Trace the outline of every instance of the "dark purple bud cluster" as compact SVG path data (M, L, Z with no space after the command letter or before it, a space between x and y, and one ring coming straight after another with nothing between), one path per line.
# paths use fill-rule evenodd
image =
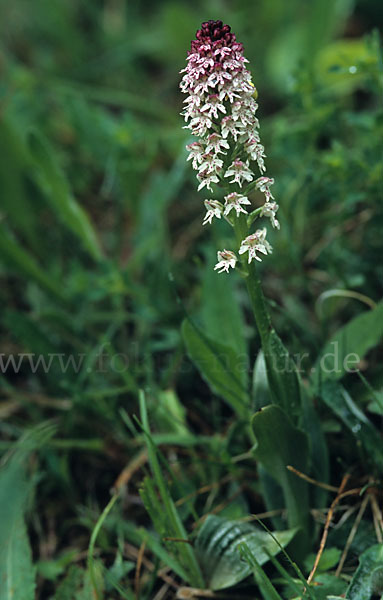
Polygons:
M235 34L231 33L231 27L228 25L224 25L221 20L210 20L203 23L202 24L200 29L196 33L196 40L191 41L191 52L201 52L201 46L208 46L215 50L220 47L224 46L229 48L235 46L237 51L243 51L242 44L237 43Z

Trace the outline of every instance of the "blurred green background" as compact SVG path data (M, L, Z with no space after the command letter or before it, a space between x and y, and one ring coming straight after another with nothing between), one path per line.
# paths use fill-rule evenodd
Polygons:
M229 23L244 47L258 92L262 140L266 148L268 172L275 179L276 197L280 207L281 232L272 234L274 253L261 264L262 279L273 308L274 321L291 352L308 351L307 370L313 365L319 348L335 329L382 296L382 65L379 32L383 20L381 0L213 0L207 1L59 0L0 0L0 319L2 367L0 375L1 449L6 450L27 428L53 418L58 431L42 452L36 468L39 478L30 525L34 555L41 561L52 561L60 552L85 549L95 518L108 499L112 484L143 443L133 437L132 415L136 412L138 388L146 388L158 433L175 431L174 415L186 414L192 430L211 436L233 417L214 397L184 354L179 328L185 311L194 314L209 332L231 340L238 325L244 329L253 360L259 347L242 287L233 274L229 279L212 271L216 249L231 243L225 223L202 229L203 205L183 146L191 140L182 128L182 98L178 86L189 44L201 22L211 18ZM66 568L65 562L52 571L42 562L39 583L41 594L48 594ZM28 357L15 369L6 360L23 354L46 357L62 355L66 368L55 357L46 370L43 362L31 367ZM135 487L131 488L131 521L146 524L147 518ZM383 385L378 353L370 362L373 385ZM234 292L244 310L244 319L229 299ZM216 476L206 470L200 473L201 486ZM347 297L349 291L363 295L362 302ZM322 294L332 290L343 290L327 300Z

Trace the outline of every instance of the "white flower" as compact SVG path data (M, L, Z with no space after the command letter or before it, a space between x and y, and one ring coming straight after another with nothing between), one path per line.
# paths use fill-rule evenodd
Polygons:
M211 187L212 182L213 183L218 183L219 179L217 175L213 174L208 174L206 171L197 175L197 179L201 182L200 183L197 190L198 192L206 186L210 191L213 191Z
M208 81L209 85L215 87L219 85L223 86L226 82L232 80L232 75L227 72L223 71L219 72L214 72L209 76Z
M274 179L263 176L263 177L258 178L256 181L256 188L258 189L265 194L266 198L266 202L270 202L270 199L274 199L274 198L270 190L270 186L274 184Z
M278 220L276 218L276 214L278 210L279 206L276 202L265 202L265 203L260 213L260 217L265 216L270 218L273 227L277 229L280 229L280 225Z
M196 171L203 160L203 155L205 152L204 144L200 141L196 141L186 146L186 148L189 152L189 157L188 155L187 161L192 160L192 166Z
M230 148L229 143L218 134L213 132L207 139L207 143L206 150L207 153L213 151L218 154L218 153L222 153L226 155L227 153L222 150L223 148L228 150Z
M203 137L206 133L212 126L212 120L208 116L201 113L197 116L191 119L190 124L184 127L186 129L190 129L194 135L199 137Z
M206 199L204 202L205 207L207 211L203 221L203 226L207 223L211 224L214 217L220 219L222 214L223 208L222 204L219 201Z
M237 183L241 187L244 180L251 182L254 176L253 172L249 168L248 161L245 163L237 158L230 166L224 175L224 177L234 177L229 183Z
M235 268L237 260L237 258L234 252L230 251L224 249L223 251L217 251L217 259L218 261L213 270L221 269L217 272L221 273L224 272L229 272L229 268Z
M251 158L253 160L257 161L258 167L261 172L262 173L266 171L264 160L266 156L265 154L263 145L260 143L259 136L256 131L245 143L245 149Z
M272 253L272 248L266 239L266 235L267 231L266 228L258 230L254 233L245 238L242 242L239 250L239 254L244 254L242 253L248 252L248 263L252 263L251 262L253 258L261 262L261 258L257 255L257 251L265 255Z
M234 102L236 98L240 98L240 94L237 91L233 90L232 84L230 83L226 83L226 84L222 86L222 88L219 93L219 97L221 101L224 100L229 100L230 104Z
M222 119L221 124L221 133L223 138L227 138L230 132L233 137L236 142L238 138L244 131L242 123L236 123L232 116L227 116Z
M246 210L241 206L242 204L249 205L251 204L247 197L237 193L233 192L225 197L225 203L224 216L228 215L232 209L236 209L235 210L238 217L241 212L248 214Z
M223 162L217 155L210 152L203 155L201 164L198 168L199 172L206 172L207 174L219 172L223 166Z
M259 127L259 123L257 118L255 116L255 112L257 108L257 104L253 98L245 98L245 99L234 102L232 106L232 116L235 121L240 121L244 127Z
M201 111L207 114L211 118L219 119L218 110L225 114L226 113L226 109L220 101L218 94L213 94L209 96L209 97L207 102L202 106Z

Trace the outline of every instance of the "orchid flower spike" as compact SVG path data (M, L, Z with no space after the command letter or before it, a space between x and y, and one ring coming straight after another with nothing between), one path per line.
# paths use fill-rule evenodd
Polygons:
M243 205L251 205L248 195L250 188L264 193L264 204L255 216L269 218L273 227L279 229L279 223L276 217L278 206L270 190L274 180L266 176L265 153L259 134L259 122L256 116L258 105L256 101L257 93L246 65L248 61L244 56L242 44L238 42L230 27L219 21L211 20L203 23L191 45L187 58L187 65L182 71L181 91L187 95L183 112L186 126L197 139L186 146L193 169L197 171L198 190L206 188L214 195L217 190L217 197L205 201L206 213L203 224L212 223L214 217L219 220L223 215L232 225L234 220L248 214ZM260 260L259 254L270 254L271 246L266 240L266 229L260 229L241 242L239 253L249 251L249 263L252 258ZM225 250L219 253L216 268L228 272L229 267L234 268L237 260L234 253ZM225 190L220 195L217 186ZM254 169L258 169L260 176L255 174Z

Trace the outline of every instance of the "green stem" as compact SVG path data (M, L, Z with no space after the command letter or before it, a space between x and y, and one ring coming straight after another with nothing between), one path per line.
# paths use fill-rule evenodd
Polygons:
M98 600L99 597L98 590L97 576L94 564L94 559L93 559L96 540L100 530L106 518L109 514L118 498L120 494L116 493L118 494L113 495L105 508L99 518L93 530L90 540L88 551L88 556L87 561L89 573L90 578L94 596Z
M246 283L256 324L260 337L266 365L269 387L273 403L280 406L291 421L296 423L300 410L300 394L299 381L294 364L282 342L273 328L266 300L263 293L255 262L248 264L246 255L242 260L242 268L246 276ZM296 539L296 551L298 556L300 552L308 547L309 515L308 500L304 493L297 497L295 487L291 483L287 473L283 474L277 481L282 487L288 512L288 523L291 528L301 527L300 537ZM245 214L241 214L233 222L238 249L243 240L250 234Z
M270 316L255 263L248 264L247 260L243 259L243 267L247 275L246 279L246 283L256 323L261 339L262 347L264 348L269 335L272 328ZM238 247L244 239L249 235L249 229L247 225L245 214L241 214L234 220L234 226Z

